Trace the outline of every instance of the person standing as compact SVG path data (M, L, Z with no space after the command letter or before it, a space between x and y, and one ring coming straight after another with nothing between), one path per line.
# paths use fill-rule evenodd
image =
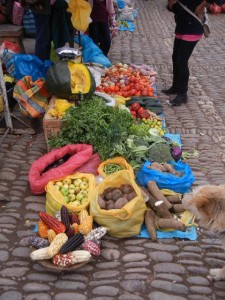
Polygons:
M92 9L91 15L90 16L92 20L92 21L89 25L89 35L92 39L95 44L99 46L105 56L107 56L111 46L111 44L110 27L113 26L114 18L114 13L115 15L114 9L113 0L89 0L90 5Z
M193 16L188 12L179 4L177 0L168 0L168 5L171 10L174 14L176 26L175 29L175 37L174 41L172 58L173 68L173 80L172 85L170 88L162 90L162 93L169 95L176 95L174 99L169 101L170 106L178 106L182 104L187 102L188 98L187 93L188 89L189 75L189 71L188 62L194 49L196 45L203 35L203 25ZM204 8L214 1L212 0L180 0L181 3L194 13L201 19L203 18Z
M71 44L73 40L73 32L74 30L70 18L70 14L66 10L68 6L67 2L64 0L44 0L36 1L33 5L31 0L22 0L23 5L29 7L34 15L36 31L35 44L35 55L43 61L50 59L51 47L51 41L53 41L54 47L55 49L63 46L67 43Z

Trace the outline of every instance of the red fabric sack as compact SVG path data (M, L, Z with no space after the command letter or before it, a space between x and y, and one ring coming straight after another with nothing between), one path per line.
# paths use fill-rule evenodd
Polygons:
M100 158L98 154L93 154L93 149L92 145L82 144L75 144L71 145L67 145L61 148L53 150L33 162L30 168L29 174L29 178L30 186L32 193L36 195L45 193L45 187L49 181L64 177L79 172L91 173L94 175L98 175L97 169L100 163ZM69 159L59 166L51 169L43 173L44 170L51 164L61 159L67 155L72 155Z

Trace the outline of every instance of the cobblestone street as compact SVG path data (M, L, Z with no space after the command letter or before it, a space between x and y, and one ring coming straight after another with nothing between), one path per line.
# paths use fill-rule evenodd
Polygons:
M43 131L33 135L7 135L0 151L0 194L6 199L0 198L0 300L114 300L141 300L145 299L156 300L225 300L225 282L210 282L207 277L210 268L225 266L225 253L217 236L199 228L197 241L173 239L160 239L156 244L147 239L118 239L104 236L101 256L76 271L59 273L48 271L36 262L32 262L29 257L31 250L28 244L28 240L38 219L38 212L45 209L45 196L33 196L29 188L28 175L30 164L39 157L47 152L47 146ZM160 93L161 89L170 86L172 78L171 58L174 32L174 23L173 14L166 9L167 0L136 0L139 11L134 32L119 32L114 39L109 55L112 63L121 62L125 63L146 64L154 67L157 72L156 83L159 96L163 104L167 128L172 133L180 133L183 150L188 151L198 150L199 156L187 160L196 177L195 186L206 184L225 184L225 33L224 29L225 14L209 15L213 28L209 38L201 40L196 47L190 61L191 74L188 95L190 101L180 107L170 108L166 102L168 98Z

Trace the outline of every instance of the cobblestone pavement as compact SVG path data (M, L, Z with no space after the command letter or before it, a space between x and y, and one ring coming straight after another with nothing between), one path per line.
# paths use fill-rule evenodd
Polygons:
M220 300L225 299L225 282L212 283L206 278L210 268L225 265L225 254L217 237L203 230L198 230L198 241L169 239L164 239L154 243L147 239L114 239L109 237L104 239L102 254L98 259L72 273L59 273L49 272L37 263L30 261L29 254L31 250L28 245L28 237L33 234L33 227L38 218L38 212L44 209L45 196L32 196L29 188L28 175L30 163L46 152L46 143L42 132L35 135L7 136L0 152L0 194L11 201L0 200L0 288L1 300L48 300L52 299L61 300L109 300L113 299L126 300L141 300L145 299L156 300ZM164 104L167 127L173 133L180 133L184 150L198 149L200 156L189 160L196 177L196 185L209 183L220 184L225 182L225 101L224 97L225 61L225 36L224 29L225 15L210 16L213 28L210 38L199 42L191 59L191 74L189 94L189 103L173 109ZM110 56L112 62L143 63L154 66L158 73L157 86L158 90L171 84L171 56L174 24L172 14L167 11L165 7L167 1L157 0L148 1L138 0L139 13L137 19L137 27L134 33L121 32L114 38ZM159 94L162 100L166 98Z

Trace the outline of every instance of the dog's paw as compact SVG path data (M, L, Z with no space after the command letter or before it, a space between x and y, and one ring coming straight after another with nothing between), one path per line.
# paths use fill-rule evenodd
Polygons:
M220 269L210 269L210 276L207 277L212 281L216 281L225 280L225 277L224 268Z

